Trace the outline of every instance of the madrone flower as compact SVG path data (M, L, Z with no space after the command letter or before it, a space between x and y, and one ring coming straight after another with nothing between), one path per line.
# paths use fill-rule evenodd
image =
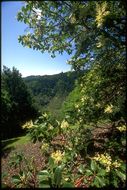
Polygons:
M122 165L121 164L118 160L115 160L112 164L113 167L114 165L114 168L118 168Z
M97 27L100 28L102 26L106 16L110 14L110 11L107 10L108 6L107 7L107 2L104 2L100 4L98 3L96 3L96 19Z
M41 147L41 150L45 151L46 150L49 148L49 144L47 143L43 143Z
M125 131L126 131L126 127L127 126L124 125L116 127L120 132Z
M107 106L104 111L104 113L112 113L113 109L112 111L113 106L112 103L111 105L107 105Z
M27 128L28 129L33 127L33 123L31 119L30 121L28 121L23 125L22 126L23 129Z
M49 126L48 126L50 130L53 130L54 128L50 123Z
M63 120L61 124L61 128L65 128L69 127L69 125L67 121Z
M47 118L48 116L48 114L46 113L44 113L42 114L44 118Z
M75 108L79 108L79 105L77 104L75 104Z
M59 162L63 159L64 154L63 152L62 154L60 150L56 150L58 151L52 153L51 156L57 164Z
M106 172L110 172L111 168L117 168L121 166L121 163L117 161L119 160L116 160L113 162L110 155L107 153L103 154L99 154L101 155L97 154L93 159L97 161L98 161L106 167Z

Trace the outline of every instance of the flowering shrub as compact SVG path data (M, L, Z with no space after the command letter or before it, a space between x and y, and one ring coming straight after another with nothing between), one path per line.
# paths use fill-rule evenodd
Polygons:
M125 140L125 123L119 124L113 129L115 133L113 132L111 138L103 146L105 151L101 152L97 152L93 149L91 153L95 155L93 157L90 153L91 142L93 143L92 135L92 131L94 128L91 124L87 125L83 123L82 116L74 125L68 118L64 119L61 123L56 120L53 120L47 113L43 113L34 123L31 121L27 122L22 128L27 128L29 134L35 143L38 140L42 142L41 150L44 155L49 157L48 161L46 164L46 168L38 173L36 176L39 182L38 185L40 188L44 188L48 187L52 188L57 187L86 187L84 188L92 187L96 187L100 188L105 187L118 187L120 186L125 187L125 162L121 159L124 152L120 152L121 150L123 151L124 144L123 143ZM64 136L64 142L62 147L59 143L59 149L56 149L55 145L52 144L52 140L59 135ZM21 184L27 185L27 178L24 173L23 176L17 177L22 188L24 186ZM107 106L106 111L107 113L111 112L111 107ZM78 103L76 106L77 110L79 109ZM116 142L113 142L115 138ZM119 141L117 140L119 137ZM14 179L15 182L15 176Z
M98 161L103 165L106 167L106 172L110 172L111 169L118 168L121 166L120 160L118 161L119 160L112 161L111 156L107 153L103 153L105 154L99 154L101 155L97 154L93 159L97 161Z
M97 188L104 187L117 187L117 189L120 185L121 183L121 187L125 187L125 179L126 181L125 168L126 168L125 163L121 160L120 159L118 160L112 161L110 155L106 154L99 154L93 158L91 158L91 163L90 167L84 171L84 174L88 176L92 176L91 177L92 180L89 186L90 187L99 187Z
M30 136L33 142L40 141L46 141L47 143L52 140L52 139L59 131L60 125L59 127L59 122L53 118L50 114L44 113L43 112L42 116L39 117L34 123L31 121L27 122L26 124L22 126L22 128L26 128L28 133Z

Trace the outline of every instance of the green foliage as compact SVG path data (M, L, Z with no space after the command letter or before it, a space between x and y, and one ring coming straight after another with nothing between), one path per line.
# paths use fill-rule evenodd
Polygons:
M125 185L125 170L124 171L123 169L121 173L122 165L123 163L123 165L125 164L121 161L122 162L121 167L120 167L117 169L113 168L108 172L102 167L104 166L99 167L101 166L96 162L93 162L93 159L91 162L91 170L87 170L88 173L92 176L94 176L94 179L91 184L91 187L98 187L96 188L105 187L112 187L110 186L118 188L121 182L123 181L124 182L123 184L123 188Z
M126 6L124 1L111 1L107 2L103 1L90 1L86 2L82 1L78 2L74 1L42 2L31 2L27 2L17 16L18 20L25 22L32 31L25 35L19 37L19 41L24 45L42 52L47 51L54 57L56 52L62 53L65 50L68 54L75 53L68 63L72 65L75 70L86 70L77 82L77 86L70 95L62 110L67 114L61 124L52 120L47 114L40 117L29 129L30 134L35 141L39 140L45 142L46 155L48 152L49 160L47 166L44 170L39 173L39 187L63 187L69 185L75 187L95 187L100 188L107 187L112 188L117 187L125 187L125 134L126 130L125 90L125 14ZM95 150L95 142L96 136L93 132L100 122L100 121L110 121L111 128L108 132L107 142L103 143L101 149ZM54 146L48 149L53 138L58 135L64 135L64 145L60 145L58 149ZM59 81L58 86L63 88L63 82ZM53 130L49 129L49 124L53 126ZM92 148L92 154L88 151Z
M126 123L122 121L119 121L119 122L115 124L112 134L108 141L106 142L104 146L106 150L110 152L112 155L117 156L118 156L119 154L120 158L124 158L126 154L126 139L125 141L126 137Z
M13 138L5 140L2 140L2 147L3 151L7 151L5 150L10 149L12 148L12 149L19 145L27 144L30 140L30 137L27 135L19 137L16 138Z
M50 142L57 133L58 133L59 129L59 122L55 119L48 113L44 112L46 113L41 114L43 115L39 117L34 123L34 124L29 126L29 125L25 127L23 125L23 128L26 128L28 132L28 136L29 134L33 142L40 141Z
M39 185L40 183L39 187L41 188L41 187L43 188L47 186L48 187L52 187L50 188L54 187L58 188L61 187L62 173L62 166L56 166L56 168L53 168L53 171L49 170L51 171L44 170L39 172L38 176L39 178Z
M75 123L77 116L77 114L75 110L75 104L78 100L79 102L79 93L81 90L80 86L78 85L76 85L76 86L72 92L70 92L70 93L63 104L62 105L62 110L64 114L65 117L68 116L70 120L71 121L73 122L71 123Z
M73 183L71 182L66 182L66 180L65 180L63 175L65 175L64 173L64 169L65 165L63 160L61 163L60 165L60 163L56 163L54 159L51 156L47 165L48 170L47 168L47 170L43 170L38 173L39 183L39 187L45 188L43 187L58 188L69 187L73 187ZM57 160L57 157L56 158Z
M19 175L13 176L12 179L12 183L15 184L15 187L34 187L44 188L48 187L52 188L73 187L95 187L99 188L106 187L125 187L125 163L123 159L123 152L115 155L113 149L115 150L115 144L114 139L120 130L121 136L121 140L118 144L120 150L124 147L122 143L120 143L125 137L126 128L123 122L117 124L112 134L112 147L108 143L103 145L106 151L99 153L93 151L95 155L91 156L88 151L82 153L83 148L89 146L89 141L91 141L91 130L93 130L92 126L86 126L70 125L67 120L63 120L61 124L60 123L56 126L59 130L55 131L55 135L51 137L45 135L45 129L42 133L44 138L39 139L40 133L33 139L42 141L42 146L44 146L40 148L44 151L44 147L47 153L43 152L48 157L48 161L45 167L42 171L37 172L35 166L33 158L31 160L27 160L22 153L17 153L12 157L10 161L11 167L18 167L20 170ZM47 122L47 130L50 136L52 134L54 129L52 127L52 131L48 130L49 123L51 128L54 122L48 114L44 113L34 124L30 126L26 125L31 135L30 131L32 127L40 132L40 125ZM59 133L65 136L66 140L63 147L62 144L57 151L55 147L52 143L53 137L58 135ZM24 170L21 166L24 161L26 164L26 169ZM73 168L76 168L76 172L73 176ZM78 160L80 158L83 163ZM31 186L31 179L33 185Z
M70 93L64 105L63 109L65 113L70 115L71 116L73 121L76 122L75 120L80 121L80 119L83 123L87 123L91 122L95 123L100 119L109 119L112 121L117 121L121 119L122 118L126 119L126 112L124 104L125 104L125 86L124 82L125 72L125 67L118 62L114 65L109 65L109 69L104 66L106 65L102 65L98 63L93 64L92 68L83 76L77 84L76 88ZM108 111L106 107L111 106L112 110ZM122 87L118 88L118 85ZM109 80L110 82L110 87L109 84Z
M8 68L4 66L3 68L2 75L2 95L1 100L2 98L2 129L1 134L2 132L2 138L6 138L13 137L16 135L22 134L21 133L22 131L20 125L25 121L33 117L37 116L37 111L33 106L33 102L32 97L27 88L23 80L19 71L14 68L13 67L12 71Z
M11 157L10 164L12 168L15 167L15 168L19 168L19 174L17 175L13 175L12 178L12 183L13 183L15 188L28 188L32 187L34 188L36 186L37 182L37 167L36 169L35 164L34 157L33 157L29 160L24 156L22 152L18 153L16 153ZM25 168L22 167L22 163L25 163Z
M31 48L39 50L42 52L48 51L54 57L56 52L63 53L64 50L69 54L73 53L72 58L67 62L76 70L88 70L89 72L82 77L78 86L82 84L81 93L79 93L79 100L81 104L80 106L79 113L73 116L77 115L79 121L80 116L85 122L89 122L92 120L95 122L106 114L103 113L106 105L111 104L114 106L113 114L107 114L113 122L122 117L125 119L126 115L125 106L125 67L125 36L126 6L124 1L108 2L98 2L94 1L82 2L84 1L77 2L73 1L65 2L60 1L58 2L52 2L48 3L45 1L43 2L27 2L21 11L17 15L18 20L25 22L30 30L29 34L24 35L19 38L22 45L27 46L31 45ZM81 101L85 94L87 100L82 102ZM99 104L103 106L95 106ZM70 110L73 112L78 110Z
M27 2L18 14L17 19L18 21L25 22L28 26L28 33L19 37L19 42L23 45L34 49L39 50L43 53L43 52L47 51L52 54L52 57L55 57L55 52L63 53L64 50L69 54L74 53L74 55L69 63L71 63L74 68L80 67L84 67L84 65L91 62L91 57L96 57L96 53L94 56L90 52L97 53L97 57L103 54L103 49L107 55L106 49L110 48L114 49L114 47L121 47L121 45L125 45L125 26L126 6L124 1L111 2L98 2L94 1L86 2L81 1L79 2L72 1L66 2L58 1L60 2L54 2L52 1L48 3L45 1L41 2ZM117 10L119 6L119 11ZM74 47L76 51L74 52ZM87 55L84 54L87 53Z
M18 153L16 152L10 159L9 164L10 166L14 166L15 168L20 165L20 164L23 159L23 154L22 153Z

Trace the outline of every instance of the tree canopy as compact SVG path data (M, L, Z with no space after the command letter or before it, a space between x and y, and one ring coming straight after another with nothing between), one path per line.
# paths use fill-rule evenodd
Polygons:
M68 54L72 54L72 58L67 62L76 70L82 70L86 69L89 70L88 74L81 78L79 85L82 89L78 99L84 100L82 105L80 100L81 109L83 109L82 115L84 115L85 110L89 111L89 115L86 111L86 116L91 115L95 115L95 110L99 110L99 116L101 112L105 113L106 106L114 104L114 110L119 112L122 114L115 114L125 118L125 110L124 106L125 102L125 79L126 75L125 70L125 37L126 29L125 25L126 21L126 5L125 1L48 1L27 1L17 16L18 21L21 21L27 24L26 34L19 36L19 42L24 46L38 50L42 52L48 51L54 58L56 51L62 54L65 50ZM101 105L101 110L100 110L99 105ZM84 97L87 95L86 100Z
M52 56L55 56L55 52L63 53L65 51L70 54L74 51L74 55L69 63L78 67L85 66L85 63L88 64L92 62L91 59L94 60L100 57L105 54L105 56L109 54L107 53L112 50L113 51L119 50L123 51L125 47L125 38L126 6L125 1L108 1L110 2L102 1L97 2L95 1L45 1L41 2L35 1L27 1L17 16L17 19L27 24L28 26L26 34L19 37L19 41L24 45L34 49L39 50L43 53L45 51L52 53Z

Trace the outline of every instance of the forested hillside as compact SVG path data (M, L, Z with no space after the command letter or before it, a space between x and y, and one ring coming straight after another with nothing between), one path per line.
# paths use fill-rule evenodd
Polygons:
M38 76L30 76L23 78L23 79L27 86L30 90L32 95L33 95L35 101L34 104L40 111L48 111L52 113L53 115L59 119L63 118L63 116L61 108L63 103L66 99L70 92L74 89L76 80L77 79L84 73L83 71L77 72L72 71L74 72L69 72L52 75Z

